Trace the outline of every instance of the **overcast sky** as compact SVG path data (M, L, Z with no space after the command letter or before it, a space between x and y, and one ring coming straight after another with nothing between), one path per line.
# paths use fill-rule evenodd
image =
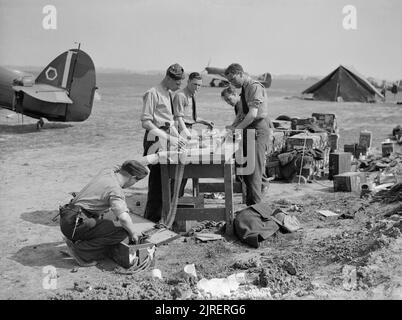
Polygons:
M179 0L72 0L68 1L52 0L0 0L0 65L23 65L44 66L60 53L74 46L74 41L82 42L81 48L93 58L96 67L109 68L122 68L141 71L152 70L165 70L167 66L175 62L181 63L186 71L201 71L211 58L211 66L225 67L232 62L239 62L252 74L267 72L283 74L325 75L340 64L351 65L363 74L391 80L402 78L402 0L396 0ZM54 5L57 11L57 30L46 30L42 27L43 7L48 4ZM342 12L344 5L354 5L357 11L357 30L345 30L342 23L345 16Z

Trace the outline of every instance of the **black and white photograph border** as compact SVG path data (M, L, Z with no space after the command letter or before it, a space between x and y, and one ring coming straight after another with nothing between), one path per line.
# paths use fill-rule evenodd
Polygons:
M244 315L250 312L246 302L252 300L401 300L402 296L402 56L402 2L398 0L200 0L82 0L0 0L0 243L0 300L166 300L151 310L155 316L186 316ZM170 307L173 300L214 300L204 308Z

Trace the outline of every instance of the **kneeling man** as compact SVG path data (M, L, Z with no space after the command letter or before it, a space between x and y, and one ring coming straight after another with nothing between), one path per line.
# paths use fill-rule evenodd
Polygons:
M121 166L102 170L67 204L60 208L60 226L66 242L69 254L82 266L92 266L96 264L96 260L101 259L105 257L109 248L119 243L128 237L132 242L137 243L139 235L135 230L134 225L129 214L129 210L126 203L123 189L131 186L148 175L149 169L143 163L133 160L123 162ZM110 209L120 222L121 226L116 226L111 220L103 219L103 214ZM153 157L158 157L155 153Z

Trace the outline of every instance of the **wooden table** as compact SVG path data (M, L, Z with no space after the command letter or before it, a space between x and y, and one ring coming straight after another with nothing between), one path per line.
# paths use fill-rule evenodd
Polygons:
M225 207L205 208L177 208L175 222L185 221L202 221L206 220L217 221L226 221L226 234L233 234L233 221L234 217L233 200L233 183L235 171L235 162L233 156L233 151L237 151L238 147L238 143L225 143L219 151L215 149L208 148L201 150L191 150L188 156L184 167L183 178L189 178L194 179L197 183L199 178L223 178L224 182L225 202ZM175 163L169 163L167 164L161 164L162 196L163 201L162 212L162 221L166 221L171 203L171 193L170 182L174 177L179 164Z

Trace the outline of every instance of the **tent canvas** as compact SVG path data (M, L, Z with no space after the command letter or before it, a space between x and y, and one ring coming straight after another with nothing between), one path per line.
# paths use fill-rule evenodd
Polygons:
M313 94L313 100L334 101L338 101L340 100L348 102L375 102L377 97L384 98L382 94L363 76L351 67L346 67L341 65L328 75L313 85L302 92L304 94Z

